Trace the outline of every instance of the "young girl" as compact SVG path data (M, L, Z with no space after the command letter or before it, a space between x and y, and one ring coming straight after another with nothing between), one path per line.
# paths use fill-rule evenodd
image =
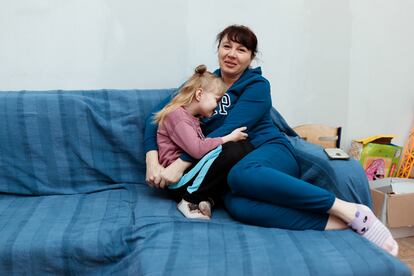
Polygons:
M210 158L210 165L214 160L214 156L217 157L217 153L211 151L228 142L234 142L246 139L248 134L242 132L247 128L241 127L236 129L226 136L215 138L205 138L200 127L200 118L208 118L213 115L218 103L225 93L227 89L222 79L207 71L206 65L199 65L195 70L194 74L181 88L176 96L161 110L155 114L155 122L158 123L157 137L157 141L159 153L159 162L163 167L167 167L185 152L195 159L206 159L204 165ZM190 181L181 185L181 181L168 187L171 189L177 189L174 192L175 196L179 195L181 199L177 206L180 211L188 218L194 218L209 219L211 216L211 208L214 204L215 193L219 190L217 181L202 181L198 186L194 187L194 177L189 175ZM197 172L199 176L203 170L202 169ZM208 153L209 156L204 156Z

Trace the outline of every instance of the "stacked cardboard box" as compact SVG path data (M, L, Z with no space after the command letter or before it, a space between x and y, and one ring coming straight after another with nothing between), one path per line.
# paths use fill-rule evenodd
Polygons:
M396 178L386 178L373 181L370 181L371 192L372 196L374 213L383 223L389 227L395 238L401 237L412 236L414 235L414 179Z

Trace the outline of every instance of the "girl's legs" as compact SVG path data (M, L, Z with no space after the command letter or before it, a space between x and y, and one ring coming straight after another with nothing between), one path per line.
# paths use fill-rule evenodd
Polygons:
M237 164L229 173L228 182L233 193L226 197L226 206L231 214L242 221L257 225L294 229L342 229L347 226L364 228L365 224L357 214L361 213L363 217L367 217L371 223L371 234L368 235L369 231L361 234L393 254L399 249L389 232L371 212L357 204L343 201L336 198L332 193L328 191L299 179L299 167L294 157L286 147L280 144L265 144L252 152ZM379 241L377 236L381 237Z
M220 200L228 190L227 179L228 174L232 167L242 159L249 153L254 150L254 146L247 140L234 142L229 142L222 145L222 150L219 155L214 161L205 176L199 188L191 194L187 193L183 196L187 201L198 204L203 201L208 201L213 206ZM191 184L195 177L190 182Z
M212 207L219 202L228 190L227 180L227 176L231 168L244 157L249 153L254 150L254 146L247 139L242 141L234 142L228 142L222 145L222 151L212 164L205 177L199 189L195 192L200 198L204 198L204 200L199 200L199 209L205 216L211 217Z
M187 190L188 184L176 189L168 189L169 195L178 203L177 206L178 210L187 218L194 219L207 219L211 218L209 217L204 214L199 210L198 203L196 204L193 203L186 200L185 201L184 195L188 194Z
M230 170L233 166L250 152L254 150L254 146L247 140L236 142L230 142L223 144L221 153L219 155L214 161L205 176L197 191L190 194L187 190L187 187L191 185L197 176L194 176L189 182L189 183L177 189L169 190L172 197L178 202L178 208L187 218L200 218L194 206L197 206L198 209L202 214L201 218L211 217L211 209L224 195L228 189L227 182L227 176ZM187 171L191 170L191 166Z

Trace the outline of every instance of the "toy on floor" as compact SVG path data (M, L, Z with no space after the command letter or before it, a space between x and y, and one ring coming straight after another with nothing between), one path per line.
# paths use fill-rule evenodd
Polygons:
M407 178L411 177L412 178L414 177L414 173L413 169L414 165L414 127L410 132L407 142L405 146L397 176L401 178Z

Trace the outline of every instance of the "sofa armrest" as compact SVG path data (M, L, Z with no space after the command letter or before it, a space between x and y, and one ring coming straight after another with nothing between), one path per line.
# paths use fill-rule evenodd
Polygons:
M365 204L371 208L372 202L367 178L363 169L359 162L353 159L345 160L330 160L324 152L321 146L309 143L298 137L287 136L293 147L301 170L301 179L332 192L339 198L348 201Z
M296 132L292 129L281 115L274 107L270 112L271 118L274 124L280 131L284 133L293 146L301 171L301 179L308 182L330 191L334 193L339 198L344 200L364 204L372 208L372 203L368 180L362 167L359 162L353 159L347 160L330 160L324 152L321 146L309 143L299 137Z

